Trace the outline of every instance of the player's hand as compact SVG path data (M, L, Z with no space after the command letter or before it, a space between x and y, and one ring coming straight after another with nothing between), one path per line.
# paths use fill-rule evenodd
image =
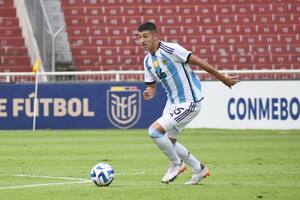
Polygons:
M151 91L151 89L150 91L148 87L145 91L144 89L143 96L145 100L149 100L153 98L154 96L154 95Z
M231 89L231 87L240 81L239 78L239 76L225 76L222 81L223 83Z

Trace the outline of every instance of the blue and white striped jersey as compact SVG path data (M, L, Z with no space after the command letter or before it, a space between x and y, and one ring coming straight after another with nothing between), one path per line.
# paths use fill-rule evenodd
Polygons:
M193 72L187 63L188 59L191 54L192 53L176 43L172 43L164 42L160 41L159 46L155 54L148 53L144 58L145 78L145 83L148 84L154 83L157 81L161 82L166 91L168 99L172 104L176 104L191 101L196 102L202 99L201 85L200 80L197 75Z

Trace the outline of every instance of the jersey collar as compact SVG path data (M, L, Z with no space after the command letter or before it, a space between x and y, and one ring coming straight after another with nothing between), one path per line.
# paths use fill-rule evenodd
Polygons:
M153 55L149 50L150 55L154 56L157 55L159 49L161 45L161 41L159 41L159 43L155 53Z

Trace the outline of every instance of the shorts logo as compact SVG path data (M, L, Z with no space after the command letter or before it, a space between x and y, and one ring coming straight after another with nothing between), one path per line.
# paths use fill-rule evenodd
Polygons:
M137 87L133 86L126 86L124 87L114 86L107 90L107 116L109 120L115 127L122 128L122 129L129 128L135 125L138 120L139 120L141 112L141 96L140 91Z

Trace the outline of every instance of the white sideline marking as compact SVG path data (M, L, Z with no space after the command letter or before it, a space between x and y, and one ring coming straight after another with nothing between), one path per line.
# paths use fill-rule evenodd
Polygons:
M71 180L75 180L79 181L90 180L88 179L72 177L68 177L54 176L48 176L38 175L22 174L15 174L13 175L8 175L8 176L25 177L39 178L50 179L56 179ZM135 172L124 174L126 173L116 173L116 176L124 176L128 175L126 176L144 175L147 173L145 172L141 171L139 172ZM157 175L160 173L150 173L153 175Z
M45 186L58 185L76 184L79 184L91 182L90 180L84 180L84 181L68 182L62 182L48 183L34 184L26 185L12 186L0 187L0 190L11 189L20 189L24 188L39 187Z
M60 185L75 184L79 184L91 182L91 180L87 179L71 177L50 176L33 175L25 174L24 174L15 174L9 176L22 177L29 177L47 179L56 179L69 180L73 180L75 181L63 182L58 182L34 184L24 185L14 186L10 186L0 187L0 190L11 189L18 189L36 187L49 186L56 185Z
M69 180L73 180L82 181L89 180L87 179L73 177L69 177L53 176L48 176L32 175L20 174L16 174L12 176L23 177L30 177L37 178L52 179L58 179Z

